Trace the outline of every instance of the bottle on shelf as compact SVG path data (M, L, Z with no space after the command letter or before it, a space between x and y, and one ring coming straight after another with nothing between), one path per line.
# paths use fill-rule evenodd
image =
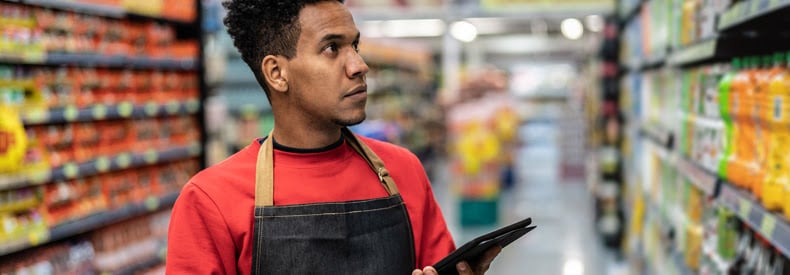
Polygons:
M730 161L734 156L735 139L734 135L738 134L734 130L732 105L733 101L731 91L732 82L734 78L741 66L741 58L734 58L731 62L730 67L720 80L718 88L718 95L720 115L724 123L724 152L718 164L718 168L717 173L720 178L728 179L728 169Z
M755 191L757 183L761 182L764 175L763 165L760 159L761 143L765 141L763 140L759 120L760 109L759 100L760 96L759 87L760 80L763 74L763 69L760 63L760 58L756 56L749 57L749 67L746 71L749 78L749 82L743 91L744 93L744 121L745 137L743 145L745 146L744 162L746 166L747 172L742 180L745 188L752 192L752 194L759 195Z
M790 115L786 110L790 97L784 83L788 77L788 73L785 67L785 56L781 53L776 53L773 58L773 65L767 79L765 79L763 88L765 92L766 96L763 100L764 109L762 113L767 126L768 132L769 148L767 152L767 160L766 166L767 172L765 180L761 189L762 202L766 209L771 210L780 210L782 201L783 187L788 184L790 177L786 171L789 168L786 154L790 140L790 129L786 127L790 121Z
M785 56L786 60L786 67L784 73L777 76L771 85L771 89L776 89L780 93L786 97L790 96L790 52L787 52ZM790 221L790 182L784 182L783 187L782 198L780 199L783 203L782 208L786 219ZM785 155L784 159L786 166L784 171L787 172L790 167L790 156ZM789 124L785 123L784 125L786 126ZM785 268L790 269L790 266ZM784 104L789 106L790 104ZM790 120L788 119L784 121ZM788 136L790 137L790 133Z
M752 154L749 139L753 137L750 130L753 126L748 116L750 112L750 107L749 103L751 99L750 94L751 81L749 72L751 65L751 58L744 58L742 66L738 70L731 83L730 96L730 115L733 119L732 132L733 139L731 145L733 148L733 153L729 159L727 170L727 179L739 187L746 187L746 181L748 177L748 172L746 162Z
M772 74L775 74L778 70L773 64L771 56L763 56L761 59L757 58L755 62L757 62L756 69L754 75L752 117L754 121L755 137L754 141L752 142L755 154L751 166L754 173L754 177L750 179L750 191L760 200L762 200L762 189L768 169L767 164L767 152L771 146L768 122L764 115L767 106L765 102L768 97L768 84Z

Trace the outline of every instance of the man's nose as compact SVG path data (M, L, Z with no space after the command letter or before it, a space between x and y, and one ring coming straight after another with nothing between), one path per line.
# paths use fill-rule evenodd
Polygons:
M353 52L346 65L346 73L349 78L355 78L363 76L367 74L369 70L368 66L360 54L356 52Z

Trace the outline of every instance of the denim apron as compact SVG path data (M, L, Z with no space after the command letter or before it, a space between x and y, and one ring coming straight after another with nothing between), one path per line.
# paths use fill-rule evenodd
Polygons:
M355 201L273 206L273 148L271 138L265 139L257 156L256 175L253 258L251 274L410 274L416 265L413 235L407 210L394 182L378 156L344 127L342 134L347 143L366 160L370 167L379 176L379 182L369 184L381 184L390 196L383 198ZM334 183L328 182L325 188L331 188Z

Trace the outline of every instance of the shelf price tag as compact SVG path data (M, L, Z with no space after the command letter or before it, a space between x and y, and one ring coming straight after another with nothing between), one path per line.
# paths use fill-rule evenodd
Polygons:
M129 167L131 163L131 158L130 154L126 153L119 155L116 160L116 162L120 168L124 169Z
M751 202L744 198L739 198L738 202L739 204L738 210L740 215L742 219L747 220L749 219L749 213L751 212L752 204Z
M106 119L108 111L108 107L103 104L97 104L99 105L95 105L92 109L92 112L93 118L97 120L101 120Z
M153 102L150 102L146 104L144 108L145 109L145 113L150 117L156 116L159 110L159 105Z
M101 173L106 172L109 170L110 166L110 160L106 157L102 156L97 159L95 163L96 169L97 171Z
M776 220L773 216L768 213L764 213L763 218L760 225L760 230L766 238L771 238L773 235L776 225Z
M79 114L79 113L78 109L74 106L66 106L63 112L63 116L65 121L72 122L76 120Z
M180 105L178 102L174 101L171 101L167 103L165 107L167 113L171 115L175 114L178 112Z
M51 175L51 171L47 170L49 171L36 172L29 175L29 179L31 183L36 184L41 184L45 183L50 179Z
M35 124L39 123L43 123L49 120L49 112L44 110L39 110L41 111L34 111L30 112L25 115L25 122L27 123L31 123Z
M159 157L157 151L153 149L148 149L144 154L144 161L148 164L152 164L156 163Z
M198 111L200 104L198 100L194 99L191 99L186 102L186 107L188 112L190 113L194 113Z
M145 203L145 208L149 211L153 211L159 208L160 202L158 198L151 196L150 196L145 200L144 205Z
M45 242L49 239L49 234L47 230L32 230L28 235L28 240L32 246L37 246Z
M190 156L195 156L199 154L201 150L200 144L198 143L193 143L189 145L188 149Z
M79 172L79 166L74 163L68 163L63 166L63 172L66 178L71 179L75 178L78 176Z
M120 117L125 118L127 118L131 116L133 112L134 108L133 104L129 102L122 102L117 106L118 112Z

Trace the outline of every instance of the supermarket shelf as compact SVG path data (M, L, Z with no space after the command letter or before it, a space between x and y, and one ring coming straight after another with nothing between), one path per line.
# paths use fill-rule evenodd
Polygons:
M164 259L159 255L154 255L149 259L145 260L135 264L131 266L126 267L120 270L108 273L114 275L131 275L138 274L139 271L153 267L164 263Z
M197 66L197 62L194 58L190 59L178 59L164 58L160 59L144 57L111 56L96 54L72 53L48 53L43 56L29 57L11 56L5 55L0 57L0 63L7 64L49 65L56 66L66 65L122 68L145 69L178 70L194 70Z
M769 54L777 50L783 50L790 46L790 40L780 35L770 36L767 35L750 37L746 36L726 35L700 41L685 47L673 50L669 55L666 62L672 66L680 67L694 65L708 62L727 61L735 57L751 55L758 55Z
M126 11L122 6L92 3L84 3L72 1L37 0L20 0L19 2L25 4L43 7L92 15L114 18L139 18L149 20L153 20L161 22L167 22L173 24L190 24L193 23L179 20L140 14L133 12Z
M645 58L634 58L631 60L625 62L626 68L630 71L636 72L649 70L656 69L661 67L665 64L667 57L667 53L660 53L658 54L654 54Z
M122 7L104 4L84 3L69 1L38 0L37 0L21 0L20 2L26 4L56 9L76 12L81 13L117 18L121 18L125 15L125 11L121 8Z
M89 216L85 218L50 228L44 235L37 238L23 239L19 239L4 243L0 243L0 256L9 254L32 247L51 242L60 240L97 229L113 223L119 222L124 220L171 207L179 195L177 192L159 197L150 197L143 202L133 203L112 211L103 212Z
M692 184L704 192L708 197L716 197L719 188L719 179L716 175L702 167L696 163L684 157L678 157L677 162L677 169L689 179Z
M23 116L23 123L27 125L56 124L70 122L79 122L107 120L126 118L137 118L156 117L168 115L196 114L199 108L199 101L195 99L183 102L172 102L164 104L150 103L143 105L133 105L130 101L115 105L108 105L98 104L88 108L79 109L73 106L60 109L40 112L29 112Z
M722 184L719 200L722 203L737 215L740 219L748 224L750 228L756 231L775 247L786 257L790 257L790 225L784 218L766 210L756 201L748 195L731 184Z
M647 137L662 147L672 150L674 137L672 131L668 130L663 127L656 125L640 124L639 131L642 135Z
M125 67L129 67L137 69L152 69L175 70L192 70L196 68L196 61L192 59L152 58L144 57L108 56L97 54L50 53L48 53L42 63L46 65L61 65L65 64L83 66Z
M100 157L96 159L82 163L70 163L43 173L24 177L13 177L6 181L0 181L0 190L4 190L23 187L31 185L42 184L54 181L78 178L87 177L107 172L116 171L153 164L162 163L199 156L201 148L198 142L187 146L175 147L160 151L151 150L141 153L125 153L112 157Z
M787 20L786 16L788 11L790 11L790 1L786 0L752 0L739 2L726 11L719 17L718 28L719 32L724 32L747 28L762 23L774 21L775 22L781 22L781 20ZM761 24L761 27L771 26L768 24ZM785 26L787 25L777 25L777 27Z

